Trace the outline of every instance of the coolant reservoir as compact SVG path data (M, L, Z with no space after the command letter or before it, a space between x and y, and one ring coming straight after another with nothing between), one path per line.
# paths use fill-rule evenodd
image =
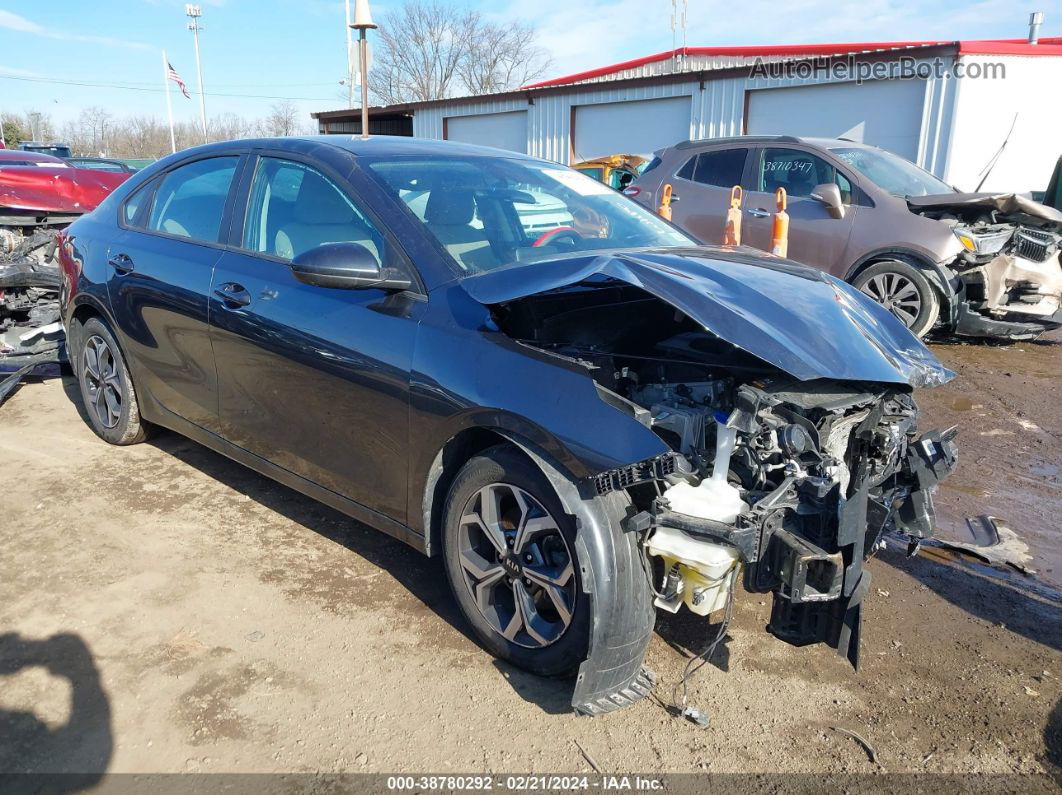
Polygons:
M731 581L736 575L740 565L739 552L732 547L704 540L692 538L681 531L670 527L657 527L646 544L648 552L663 559L665 571L677 570L678 578L675 592L667 599L657 597L656 605L675 613L684 602L692 612L705 616L724 607Z

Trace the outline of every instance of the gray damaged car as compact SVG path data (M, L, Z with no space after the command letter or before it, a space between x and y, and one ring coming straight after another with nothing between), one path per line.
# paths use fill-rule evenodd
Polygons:
M1013 194L963 193L896 154L871 146L841 139L798 138L789 136L747 136L682 143L659 152L640 178L623 192L646 207L656 207L664 184L673 185L673 222L705 242L721 242L732 186L744 188L742 243L763 251L772 250L772 226L778 188L786 189L790 220L788 256L847 281L887 308L920 338L934 329L965 336L1028 339L1062 326L1062 212Z

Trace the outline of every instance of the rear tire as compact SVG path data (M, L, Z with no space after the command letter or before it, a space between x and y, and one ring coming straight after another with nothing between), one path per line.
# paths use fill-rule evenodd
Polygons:
M590 600L583 590L575 548L575 526L545 475L517 450L504 444L485 451L468 461L457 474L448 494L444 515L443 544L446 573L456 600L483 646L496 656L537 675L550 676L568 674L587 658L590 634Z
M939 296L924 274L918 268L899 260L889 260L876 263L862 270L852 281L853 286L886 308L916 336L921 338L931 330L938 319L940 308Z
M122 353L112 333L103 321L94 317L86 321L79 332L77 350L72 365L79 382L83 406L90 425L100 437L111 444L126 445L142 442L148 437L151 428L140 416L135 388Z

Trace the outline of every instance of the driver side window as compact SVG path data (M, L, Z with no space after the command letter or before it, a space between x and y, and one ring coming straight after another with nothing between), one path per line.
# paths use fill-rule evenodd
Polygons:
M836 183L840 191L844 204L851 204L853 195L853 185L847 177L823 159L811 153L796 149L766 148L763 153L757 178L756 190L763 192L773 193L780 187L786 189L788 197L808 197L816 185Z
M338 187L318 171L298 162L269 157L260 157L250 191L243 237L243 247L247 250L289 260L326 243L355 242L369 250L380 264L385 264L385 247L383 235Z

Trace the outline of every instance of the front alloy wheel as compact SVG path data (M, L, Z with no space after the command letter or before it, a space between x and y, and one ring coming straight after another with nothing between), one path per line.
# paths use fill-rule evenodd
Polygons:
M459 554L465 584L483 617L493 630L509 641L526 648L541 648L555 643L571 624L576 597L572 554L556 522L535 498L525 490L507 483L491 483L476 491L467 502L459 524Z
M576 522L565 509L555 489L537 465L516 448L501 444L484 450L465 463L450 485L443 516L442 541L445 568L452 592L466 620L483 646L496 656L533 673L547 676L568 674L587 658L594 602L582 588L582 569L576 551Z
M932 329L938 318L940 309L940 300L936 291L921 270L906 262L898 260L890 260L876 263L861 271L852 282L855 287L888 310L908 328L916 337L922 337Z

